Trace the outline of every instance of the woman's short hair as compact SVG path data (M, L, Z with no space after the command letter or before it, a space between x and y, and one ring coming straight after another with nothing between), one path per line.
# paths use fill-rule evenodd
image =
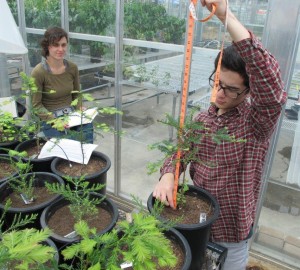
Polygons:
M242 77L244 81L244 85L248 88L249 88L249 77L246 71L246 65L244 61L241 57L236 50L232 44L224 49L221 63L221 67L237 73ZM214 74L216 71L220 55L220 53L219 53L216 58L214 64L214 70L212 74Z
M58 42L61 38L65 37L67 40L68 43L68 36L67 32L63 29L59 27L53 27L48 29L47 29L40 43L42 48L42 53L41 51L42 56L46 58L48 55L49 57L49 52L48 47Z

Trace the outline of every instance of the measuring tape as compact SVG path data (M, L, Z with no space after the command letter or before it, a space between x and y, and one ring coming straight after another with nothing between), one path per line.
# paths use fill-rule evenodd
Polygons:
M181 103L180 110L180 114L178 136L179 141L181 138L186 112L189 83L193 45L194 27L195 21L205 22L209 20L214 14L216 10L216 4L212 4L212 10L208 17L200 20L197 19L196 14L195 7L197 3L197 0L191 0L189 8L188 26L187 33L187 39L186 43L184 67L183 81ZM178 148L176 158L175 177L173 194L174 208L176 208L177 204L177 192L179 179L180 165L181 150L182 149ZM211 102L214 103L219 86L219 78L221 63L223 53L224 37L221 48L220 56L216 71L215 77L215 81L213 89L211 96ZM225 24L225 30L226 28L226 22Z

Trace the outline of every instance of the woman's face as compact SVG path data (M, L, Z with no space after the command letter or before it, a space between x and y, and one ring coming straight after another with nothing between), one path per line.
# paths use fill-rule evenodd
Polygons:
M62 37L58 42L54 42L53 44L49 45L48 49L49 51L49 55L48 57L58 60L59 60L63 59L66 53L68 43L66 37Z

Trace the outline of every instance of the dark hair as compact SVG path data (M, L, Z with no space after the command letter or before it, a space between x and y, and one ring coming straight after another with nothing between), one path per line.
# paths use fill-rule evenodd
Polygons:
M233 45L230 45L224 49L221 63L221 67L237 73L242 77L244 81L244 85L248 88L249 88L249 77L246 71L246 65L244 61L241 57L237 52ZM212 76L216 71L220 55L220 51L216 58L214 64L214 70L211 75Z
M67 32L63 29L59 27L51 27L53 28L49 28L44 34L44 36L42 39L40 43L42 48L42 53L41 51L42 56L46 58L49 54L48 47L59 41L61 38L65 37L67 40L68 43L68 36Z

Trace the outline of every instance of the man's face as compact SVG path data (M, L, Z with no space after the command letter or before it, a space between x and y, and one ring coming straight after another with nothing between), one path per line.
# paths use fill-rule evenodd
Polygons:
M244 84L243 78L236 72L235 72L221 68L220 75L220 87L218 92L217 92L215 104L219 109L218 114L222 114L232 109L240 104L247 96L247 88ZM235 96L237 98L232 98L231 96ZM224 90L225 87L225 92Z

